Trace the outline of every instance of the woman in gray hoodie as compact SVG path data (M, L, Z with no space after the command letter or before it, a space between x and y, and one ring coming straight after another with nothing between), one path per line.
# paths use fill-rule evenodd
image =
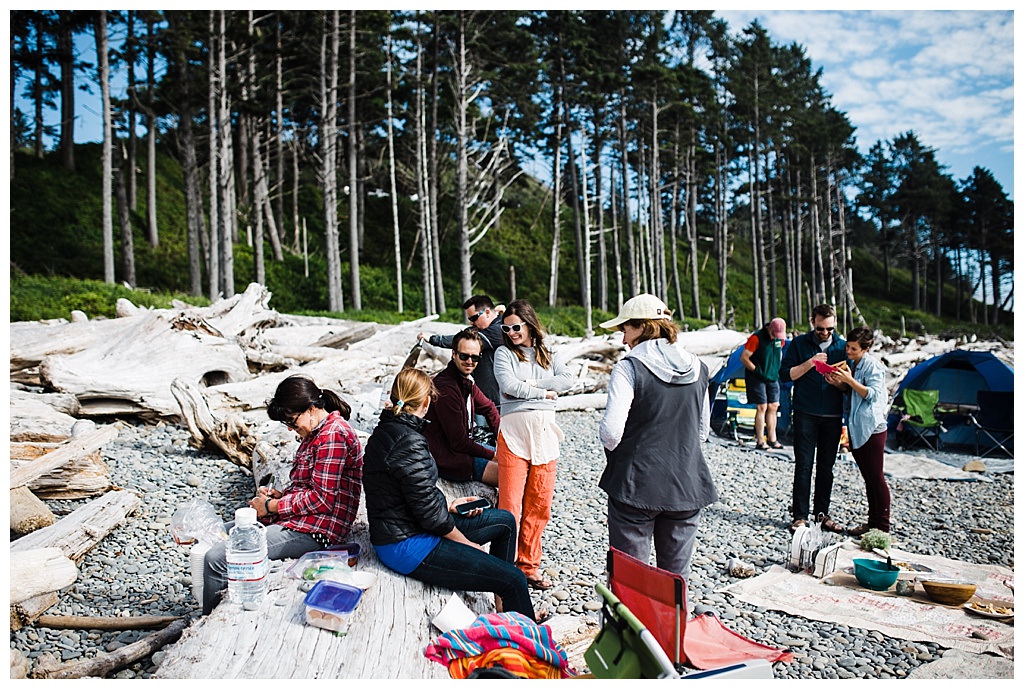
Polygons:
M608 494L609 545L646 563L649 559L653 537L657 567L688 577L701 511L719 498L700 446L707 440L710 424L710 405L708 397L708 370L699 358L675 345L678 330L665 303L651 294L641 294L624 303L618 316L600 325L620 330L629 353L614 366L609 381L608 401L599 431L608 462L598 486Z

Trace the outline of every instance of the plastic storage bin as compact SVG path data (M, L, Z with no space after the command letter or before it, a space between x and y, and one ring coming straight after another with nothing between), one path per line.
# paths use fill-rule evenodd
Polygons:
M355 609L363 593L362 589L352 586L331 581L319 581L310 589L305 598L306 622L311 625L323 628L332 631L342 631L346 629L351 615Z

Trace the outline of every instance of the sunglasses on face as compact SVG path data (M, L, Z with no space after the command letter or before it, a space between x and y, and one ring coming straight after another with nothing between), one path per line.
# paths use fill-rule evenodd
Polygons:
M456 353L460 360L464 362L471 360L473 363L477 363L481 360L481 355L471 354L465 353L458 350Z
M504 333L515 332L520 332L523 326L523 324L506 325L502 324L501 328Z
M826 327L816 326L815 329L818 332L833 332L835 329L835 327Z
M477 312L472 315L468 317L468 321L472 323L475 323L478 318L482 315L483 315L483 312Z

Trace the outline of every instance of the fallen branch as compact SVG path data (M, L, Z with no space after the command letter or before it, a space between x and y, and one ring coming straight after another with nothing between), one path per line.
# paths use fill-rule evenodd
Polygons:
M71 663L63 664L53 668L39 667L38 663L31 677L42 679L63 679L89 677L104 677L109 673L126 666L157 651L167 644L176 641L188 624L188 620L183 618L175 621L165 628L138 641L118 649L110 653Z
M46 627L52 629L89 629L109 631L145 629L159 629L164 628L176 621L184 618L180 616L155 616L151 615L124 617L106 617L59 615L42 615L35 620L35 626Z

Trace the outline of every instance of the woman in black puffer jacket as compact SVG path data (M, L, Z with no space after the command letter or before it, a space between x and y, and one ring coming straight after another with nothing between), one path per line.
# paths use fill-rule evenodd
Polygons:
M432 381L425 372L409 368L398 373L391 391L392 407L382 412L377 426L364 448L363 484L371 540L379 560L391 569L429 584L454 590L494 592L498 611L521 613L536 622L536 618L525 577L514 564L516 541L515 519L510 512L498 509L476 509L463 516L456 513L457 505L474 500L475 496L455 499L449 505L441 491L436 487L437 469L422 431L432 391ZM490 554L481 546L490 542Z

